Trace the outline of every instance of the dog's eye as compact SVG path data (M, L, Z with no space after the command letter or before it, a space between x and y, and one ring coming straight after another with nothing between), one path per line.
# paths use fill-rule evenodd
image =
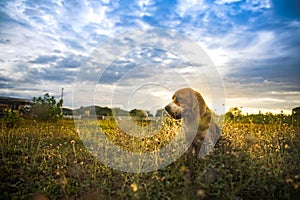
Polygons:
M173 98L173 102L177 105L179 106L180 104L178 98L179 97L174 96Z

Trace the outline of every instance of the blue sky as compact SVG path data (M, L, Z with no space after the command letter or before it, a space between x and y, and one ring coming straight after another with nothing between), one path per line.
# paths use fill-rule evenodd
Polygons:
M222 79L226 96L226 109L234 106L243 107L244 113L249 112L267 111L280 112L280 110L290 113L291 109L300 105L300 4L298 0L180 0L176 1L166 0L157 1L145 0L135 0L117 1L105 0L101 1L76 0L72 1L54 0L43 1L27 0L1 0L0 5L0 95L25 98L43 95L46 91L59 98L62 86L64 90L64 102L65 106L71 107L74 99L74 83L79 83L78 75L93 52L97 49L101 49L103 44L125 33L155 27L173 31L193 41L205 51L214 63ZM188 85L200 91L210 106L214 107L212 98L216 92L206 86L207 81L190 75L195 74L188 63L171 53L157 49L132 50L125 55L120 56L113 62L94 88L94 96L92 101L87 100L88 97L78 100L76 105L94 103L104 106L118 106L126 108L141 107L152 110L158 109L169 101L173 92L178 88ZM180 73L190 74L187 81L180 81L181 77L175 77ZM144 85L137 86L139 80L144 81ZM157 79L166 81L165 85ZM122 73L124 69L128 71Z

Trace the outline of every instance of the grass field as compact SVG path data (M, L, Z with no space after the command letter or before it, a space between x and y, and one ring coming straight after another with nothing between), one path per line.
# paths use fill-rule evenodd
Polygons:
M293 127L284 123L268 124L270 125L247 123L228 123L224 125L222 137L212 153L203 159L194 159L194 165L196 178L193 183L186 177L189 170L184 156L165 168L157 171L146 173L126 173L111 169L99 162L86 150L79 137L78 132L75 127L73 121L64 120L52 123L30 121L22 121L18 126L7 128L0 120L0 199L121 199L295 199L300 196L300 138L299 127ZM112 120L98 121L106 134L117 144L129 150L134 151L142 146L143 150L150 151L167 143L173 136L174 124L170 123L165 124L160 135L153 136L146 140L136 140L127 136L120 131Z

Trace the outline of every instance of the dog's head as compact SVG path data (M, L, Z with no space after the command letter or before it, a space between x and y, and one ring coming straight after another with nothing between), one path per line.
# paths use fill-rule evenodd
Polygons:
M208 128L211 119L211 115L209 110L206 105L204 100L201 95L197 92L190 88L184 88L175 92L175 93L172 98L172 102L168 104L165 108L165 109L172 118L176 119L195 120L201 123L198 125L201 126L203 130L204 129Z

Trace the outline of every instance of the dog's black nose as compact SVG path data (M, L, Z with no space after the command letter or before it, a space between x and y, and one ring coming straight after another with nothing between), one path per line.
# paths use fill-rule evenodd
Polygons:
M166 105L168 106L165 106L165 109L169 114L170 110L170 105Z

